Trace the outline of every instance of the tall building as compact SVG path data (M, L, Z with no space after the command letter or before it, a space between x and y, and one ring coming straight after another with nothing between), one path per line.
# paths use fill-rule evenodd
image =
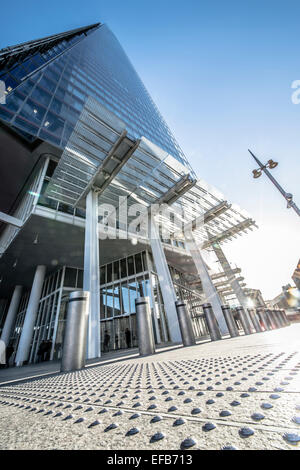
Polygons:
M88 340L88 358L99 357L103 348L104 331L109 332L109 350L137 346L135 298L149 296L155 339L157 343L182 341L174 301L179 298L187 302L197 337L205 336L208 332L201 305L206 301L210 302L222 333L228 332L220 304L225 302L217 287L218 278L225 278L240 304L247 306L247 298L220 245L254 228L255 223L244 211L229 202L214 188L198 178L115 36L106 25L99 23L0 50L0 80L5 83L5 94L0 101L1 194L0 219L0 325L3 341L13 344L15 351L13 359L17 365L36 361L39 356L39 346L43 340L50 340L49 359L61 358L68 297L71 291L82 289L90 291L90 306ZM151 209L168 205L171 214ZM143 218L138 217L137 210L143 213ZM127 328L130 332L130 338L124 333Z

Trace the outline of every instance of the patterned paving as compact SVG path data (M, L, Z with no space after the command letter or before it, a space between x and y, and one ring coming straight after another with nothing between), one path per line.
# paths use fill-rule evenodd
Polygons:
M299 343L294 341L295 336L299 335L300 325L293 325L285 329L239 338L237 345L245 344L245 348L238 347L239 355L228 351L229 340L162 353L161 360L158 356L124 361L114 364L96 366L80 371L55 375L0 387L0 449L51 449L190 449L300 449L300 362ZM262 339L264 335L268 339L266 347ZM255 345L255 337L260 337L259 344ZM295 343L289 341L289 334Z

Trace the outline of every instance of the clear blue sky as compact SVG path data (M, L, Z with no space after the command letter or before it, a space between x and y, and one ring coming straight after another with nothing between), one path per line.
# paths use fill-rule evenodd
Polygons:
M241 267L249 287L261 288L266 298L271 298L279 293L281 286L291 281L290 277L300 255L299 244L300 220L292 210L287 210L283 199L263 176L257 180L252 179L251 172L255 166L246 150L250 148L264 161L271 157L280 163L273 173L300 205L299 154L300 105L291 102L291 83L300 78L299 39L300 1L254 0L233 1L169 0L109 0L53 0L49 2L15 0L12 6L8 1L1 7L0 48L100 21L108 24L120 41L198 175L216 186L232 201L249 211L261 229L224 246L229 259Z

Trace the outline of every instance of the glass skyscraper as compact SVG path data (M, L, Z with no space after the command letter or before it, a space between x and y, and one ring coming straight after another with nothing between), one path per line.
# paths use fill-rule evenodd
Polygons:
M36 361L41 341L52 341L49 359L60 359L70 292L82 288L91 294L90 323L88 346L90 359L99 356L106 330L111 335L109 349L132 347L138 344L136 321L135 300L139 297L149 297L156 344L181 341L175 299L184 299L191 314L195 335L202 338L208 332L201 305L208 297L214 304L217 320L224 325L220 298L214 285L211 255L213 244L229 239L254 224L253 220L226 201L222 195L195 175L178 144L118 41L106 25L99 23L6 48L0 51L0 80L5 83L5 103L0 103L0 145L3 150L0 162L1 182L0 203L6 198L5 207L0 207L0 334L16 348L13 360L17 365ZM193 250L198 254L194 259L175 217L150 217L151 232L146 236L140 229L130 231L129 226L138 214L134 211L136 202L149 214L152 205L167 205L181 212L178 220L192 227L198 241L204 242L200 249L195 242ZM97 209L106 205L111 213L116 208L116 237L106 237L102 224L103 214ZM121 218L120 198L127 211L128 219ZM225 273L221 273L225 280L221 282L218 273L216 287L228 283ZM162 228L170 228L170 234L165 238ZM125 333L128 328L131 332L130 343ZM40 289L34 288L37 280Z
M0 118L11 125L29 139L39 138L64 149L88 96L92 96L122 119L126 125L129 136L135 139L144 136L170 154L186 166L189 166L182 151L117 39L105 24L96 24L91 26L34 41L0 51L0 80L5 82L7 93L5 105L0 105Z

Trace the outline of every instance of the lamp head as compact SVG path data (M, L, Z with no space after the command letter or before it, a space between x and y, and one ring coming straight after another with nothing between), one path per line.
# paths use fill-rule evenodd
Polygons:
M258 178L260 177L262 173L261 170L254 170L252 171L253 175L253 178Z
M271 169L275 168L278 164L278 162L274 162L271 158L268 162L268 165L270 169Z

